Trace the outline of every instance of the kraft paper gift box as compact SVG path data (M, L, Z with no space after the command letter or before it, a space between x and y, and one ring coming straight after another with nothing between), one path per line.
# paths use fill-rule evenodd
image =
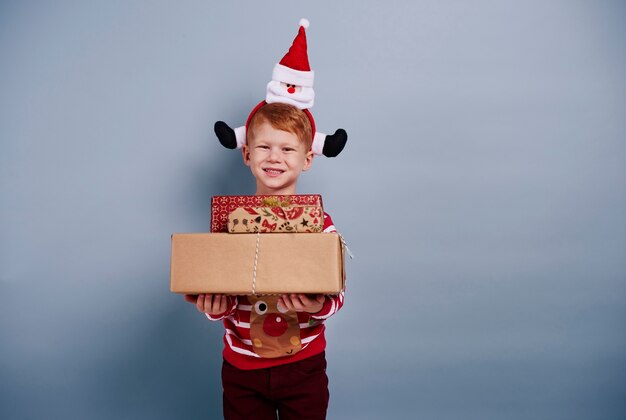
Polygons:
M320 194L311 194L309 195L276 195L220 196L213 196L211 204L211 232L228 232L228 218L230 213L237 208L242 207L277 207L300 206L318 206L323 209L322 198Z
M324 224L323 211L321 207L315 206L292 206L288 207L240 207L235 209L229 214L228 225L228 232L231 233L306 233L318 233L322 232Z
M344 251L340 236L336 233L312 233L300 235L289 233L253 234L204 233L172 234L171 269L171 292L188 294L213 293L236 295L298 293L325 294L336 294L343 290L345 281L344 260Z

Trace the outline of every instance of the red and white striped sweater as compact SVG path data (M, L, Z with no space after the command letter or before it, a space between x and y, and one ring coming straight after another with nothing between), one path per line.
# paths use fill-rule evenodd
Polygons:
M228 298L229 308L225 313L217 315L207 315L208 319L214 321L223 320L225 328L223 358L231 364L240 369L247 370L271 367L294 362L308 358L324 351L326 346L324 321L335 313L344 305L344 291L337 295L327 295L322 308L318 313L312 314L304 312L286 312L276 307L277 296L232 296ZM264 317L263 328L268 331L274 343L263 343L250 332L259 326L259 322L250 322L260 317ZM331 217L325 213L323 232L336 232Z

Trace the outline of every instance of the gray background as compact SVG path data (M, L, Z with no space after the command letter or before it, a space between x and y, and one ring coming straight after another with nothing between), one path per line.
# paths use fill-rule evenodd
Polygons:
M207 322L193 307L168 291L170 233L207 231L211 195L255 192L253 180L237 153L220 147L211 130L218 118L239 126L263 94L273 66L291 45L300 16L309 17L309 57L316 74L316 103L313 110L320 132L345 127L350 135L347 149L336 159L318 158L299 184L299 193L323 193L325 205L358 257L349 263L347 306L328 322L331 419L621 419L626 417L626 122L625 3L614 1L441 1L352 2L77 1L0 3L0 232L0 419L221 418L221 393L219 376L222 326Z

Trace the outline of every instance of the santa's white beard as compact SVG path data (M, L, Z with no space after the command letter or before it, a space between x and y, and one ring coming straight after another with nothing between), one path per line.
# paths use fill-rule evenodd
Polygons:
M292 94L288 93L284 85L281 85L281 82L273 80L268 83L266 91L266 103L272 103L276 102L281 103L286 103L295 106L300 109L308 109L313 107L315 94L312 87L300 87L300 92L296 92Z

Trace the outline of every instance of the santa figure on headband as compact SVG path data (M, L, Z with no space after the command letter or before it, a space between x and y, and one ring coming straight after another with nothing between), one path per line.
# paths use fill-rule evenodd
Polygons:
M345 130L339 129L332 135L328 135L315 131L315 126L313 118L309 110L313 106L315 94L313 89L314 71L310 68L308 60L306 36L305 30L310 25L307 19L301 19L298 33L291 46L280 62L276 64L273 70L272 79L267 85L266 92L266 99L257 105L252 111L245 126L238 127L233 129L221 120L215 123L215 132L221 144L225 147L231 149L241 148L246 143L246 128L253 115L259 108L267 103L279 102L289 104L303 110L309 118L314 134L312 150L317 155L323 155L327 157L335 157L342 151L347 141L347 134Z

